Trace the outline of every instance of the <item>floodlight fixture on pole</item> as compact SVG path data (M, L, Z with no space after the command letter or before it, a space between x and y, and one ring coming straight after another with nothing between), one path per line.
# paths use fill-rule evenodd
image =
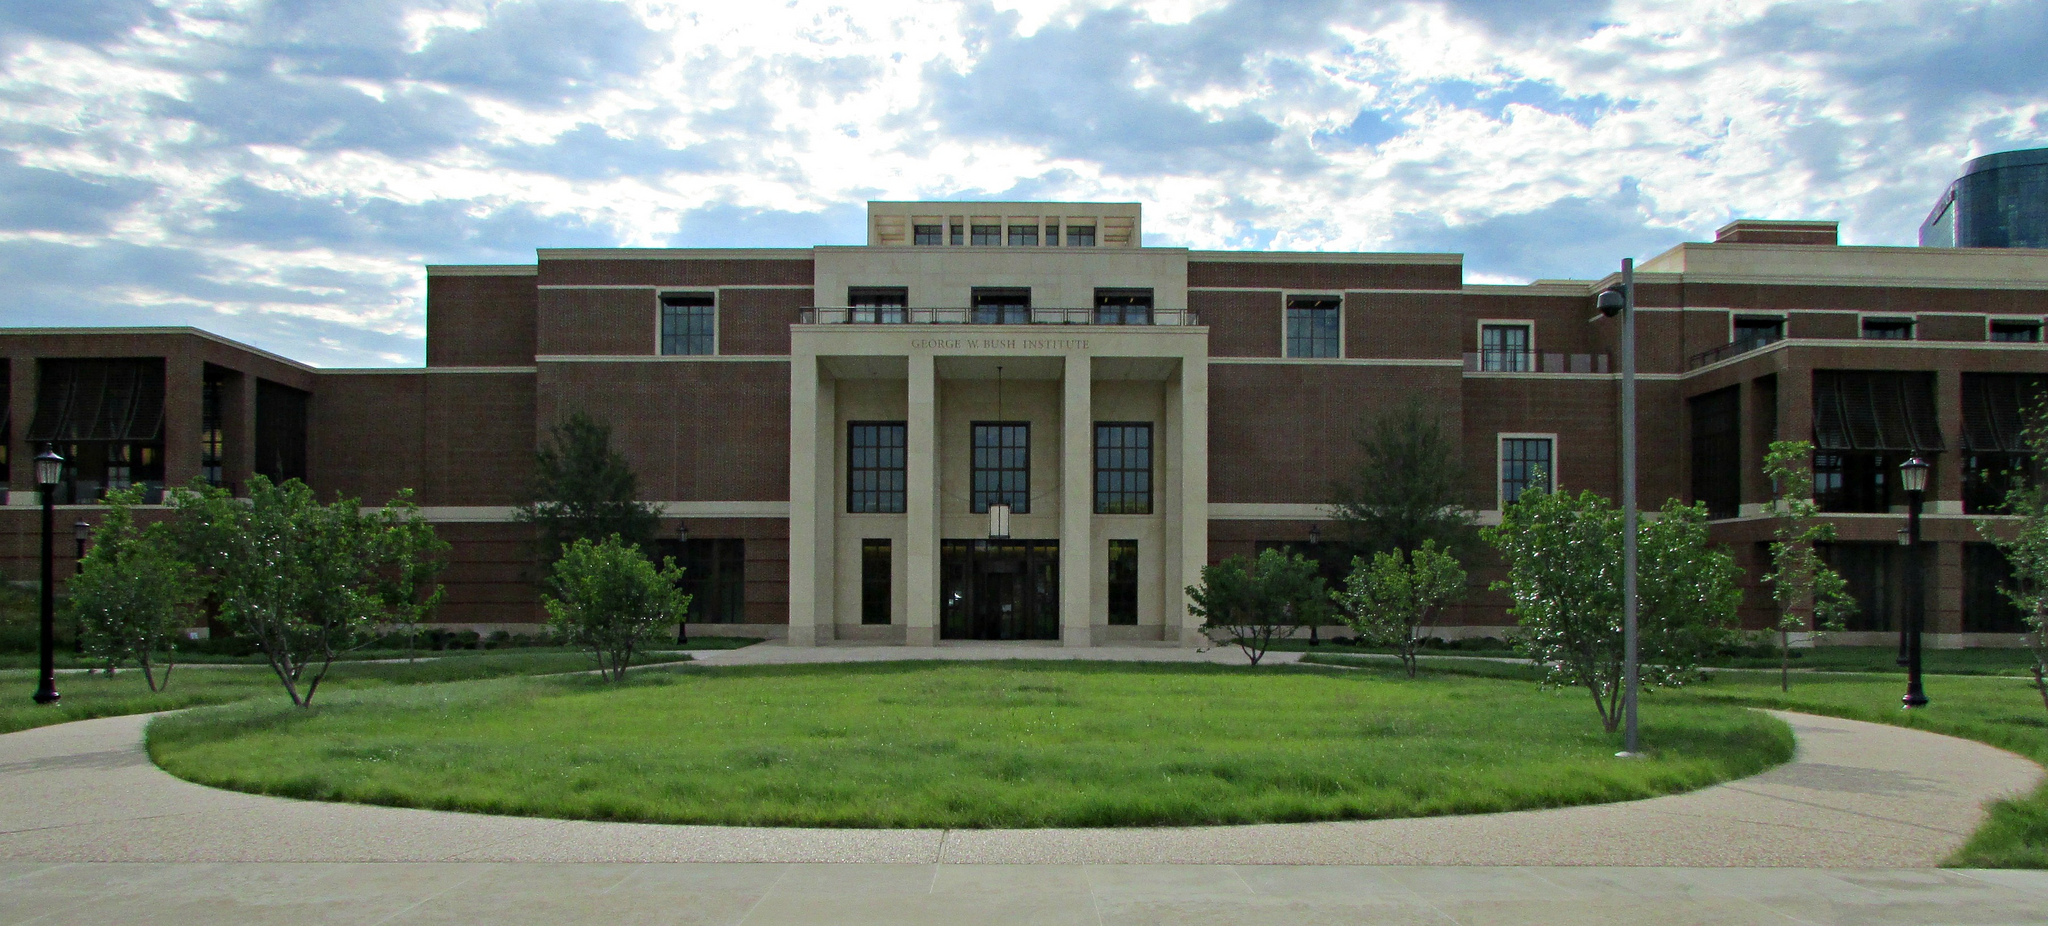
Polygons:
M1638 704L1640 688L1638 619L1638 541L1636 380L1633 258L1623 259L1621 286L1602 291L1596 298L1596 307L1605 317L1620 317L1621 325L1619 344L1622 389L1620 400L1622 459L1624 658L1622 703L1624 730L1624 751L1618 755L1631 758L1640 755Z

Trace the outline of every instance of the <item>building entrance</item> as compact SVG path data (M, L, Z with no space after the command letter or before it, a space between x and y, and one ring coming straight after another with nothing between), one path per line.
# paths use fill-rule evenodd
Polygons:
M1057 640L1059 636L1058 542L1043 540L945 540L941 546L942 592L941 639L1004 640Z

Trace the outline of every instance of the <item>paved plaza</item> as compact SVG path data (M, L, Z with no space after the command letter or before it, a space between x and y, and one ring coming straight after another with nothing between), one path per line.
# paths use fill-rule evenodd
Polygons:
M1795 761L1763 774L1690 793L1619 804L1455 817L1249 826L1075 830L870 830L672 826L504 817L299 801L202 788L160 772L141 748L146 717L105 718L0 735L0 924L96 922L577 923L1480 923L1484 922L2037 923L2048 919L2048 873L1935 871L1981 822L1985 802L2031 790L2043 772L2028 760L1978 743L1884 725L1780 712L1800 741ZM981 646L934 648L928 658L1243 659L1234 652L1138 647L1090 650ZM905 657L903 648L765 646L703 654L708 665Z

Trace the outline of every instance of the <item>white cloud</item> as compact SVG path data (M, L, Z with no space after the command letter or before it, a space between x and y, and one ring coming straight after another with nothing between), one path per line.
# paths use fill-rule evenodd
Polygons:
M1841 218L1853 243L1909 243L1926 206L1967 156L2048 141L2048 77L2035 60L2048 35L2040 3L1556 0L1239 0L701 3L678 0L188 0L77 0L91 17L31 16L0 0L0 133L16 163L3 179L29 193L0 228L0 265L21 276L6 322L202 324L317 363L418 361L422 262L513 261L555 244L807 244L858 241L860 201L996 194L1144 201L1155 238L1198 247L1464 250L1475 281L1589 275L1743 216Z

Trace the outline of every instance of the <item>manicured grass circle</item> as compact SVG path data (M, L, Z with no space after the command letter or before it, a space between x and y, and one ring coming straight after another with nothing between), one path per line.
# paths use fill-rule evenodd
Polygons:
M1644 726L1651 759L1617 762L1584 692L1543 692L1527 681L1295 668L1014 662L859 664L650 671L617 686L586 678L502 680L353 693L307 712L264 702L209 709L157 721L150 729L150 753L169 772L203 784L293 797L548 817L706 824L854 827L1061 827L1253 823L1471 813L1623 800L1686 790L1759 771L1791 757L1792 739L1784 725L1759 713L1711 704L1661 704Z

